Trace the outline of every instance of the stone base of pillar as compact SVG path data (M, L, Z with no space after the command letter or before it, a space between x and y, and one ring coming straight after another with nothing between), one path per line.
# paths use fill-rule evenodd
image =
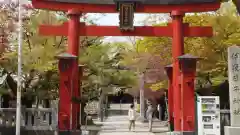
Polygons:
M239 135L240 131L240 127L239 127L225 126L224 129L224 135Z
M144 123L148 122L148 121L145 117L141 116L140 115L137 119L137 121Z
M196 132L186 131L181 132L183 131L174 131L172 132L167 132L167 135L197 135Z
M81 131L79 130L75 131L58 131L58 135L81 135Z

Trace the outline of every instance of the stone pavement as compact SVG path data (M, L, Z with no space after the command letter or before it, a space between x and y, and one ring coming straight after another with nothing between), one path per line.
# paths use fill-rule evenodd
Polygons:
M157 120L154 120L153 125L152 132L148 132L148 123L143 123L136 121L136 125L135 132L130 132L128 129L128 123L129 125L128 117L126 116L111 116L103 122L95 121L96 124L102 124L101 130L99 133L99 135L113 135L111 134L118 135L139 135L166 135L167 130L168 132L168 127L166 126L166 122L161 122Z

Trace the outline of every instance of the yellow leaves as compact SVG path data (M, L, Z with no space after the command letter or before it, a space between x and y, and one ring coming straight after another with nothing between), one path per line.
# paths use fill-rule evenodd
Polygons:
M191 24L189 25L192 26L205 26L209 25L209 22L211 22L212 15L208 13L197 14L195 13L194 15L190 14L185 16L184 18L184 22L187 23Z
M235 15L236 15L236 10L239 14L240 9L239 11L240 7L240 1L238 0L223 0L221 1L225 3L222 3L221 9L220 9L222 13L228 12L226 13L230 12Z
M206 70L211 72L212 74L225 75L226 66L228 65L224 64L219 64L222 60L226 62L227 58L227 48L232 45L236 44L240 44L239 40L240 34L240 18L234 15L231 10L224 10L224 14L223 11L215 14L201 14L197 16L194 15L185 17L185 20L193 25L209 25L213 27L214 32L214 36L210 38L186 38L185 41L185 46L186 52L188 52L194 55L204 58L203 60L199 62L198 66L199 66L201 71L202 71ZM198 22L195 20L206 20Z
M62 21L60 21L60 20L57 16L56 12L50 11L36 10L38 11L34 11L34 14L33 12L31 18L30 16L30 21L28 21L28 24L34 26L36 28L38 25L43 24L58 25L62 23Z
M8 18L12 16L9 16L10 12L10 10L6 9L4 9L0 7L0 26L3 27L1 26L6 26L6 22L7 23L9 19L10 19L12 18Z
M61 23L54 12L35 10L34 10L30 15L28 19L24 21L24 30L23 39L24 37L23 46L23 70L27 72L32 69L35 69L41 72L42 71L50 70L55 69L57 68L56 64L58 60L54 58L57 54L61 53L65 48L65 42L66 44L65 38L59 37L44 37L39 35L38 30L39 25L43 23L48 24L59 24ZM11 51L5 53L4 56L8 58L9 60L9 64L13 70L16 68L17 64L17 46L18 48L16 41L12 38L13 41L11 45Z
M211 79L214 87L215 86L216 86L224 82L223 81L223 80L227 80L229 78L221 76L217 76Z
M150 88L153 92L154 91L160 90L164 88L168 89L166 88L168 87L167 84L168 86L167 80L166 80L159 82L151 85Z
M45 47L41 46L37 46L33 48L31 52L27 52L29 53L25 55L25 58L28 57L28 59L27 58L26 63L28 63L29 65L33 64L33 69L37 69L41 67L41 66L45 66L48 62L49 61L55 57L52 55L56 53L54 53L55 48L48 46ZM30 63L27 62L27 59L28 60ZM45 50L48 49L48 51ZM31 58L29 59L29 56Z
M171 59L170 60L171 54L171 42L170 38L160 37L148 38L150 37L146 37L142 40L140 40L137 42L138 48L138 52L141 53L150 53L150 54L159 56L162 62L162 64L166 64L170 63Z
M227 57L227 47L234 45L240 45L240 16L236 15L236 11L230 3L224 3L219 11L215 12L188 14L184 17L184 22L189 24L191 26L212 26L214 35L213 37L197 37L185 38L184 42L185 52L202 58L204 59L199 62L198 67L201 72L208 71L213 74L223 76L226 74L227 64L226 65ZM138 52L143 53L149 53L153 55L157 55L161 57L162 62L161 63L165 65L171 63L171 54L172 44L170 38L161 37L157 37L153 38L146 37L141 40L137 41L138 47ZM160 84L154 84L151 89L158 89ZM165 23L160 24L155 25L165 25Z

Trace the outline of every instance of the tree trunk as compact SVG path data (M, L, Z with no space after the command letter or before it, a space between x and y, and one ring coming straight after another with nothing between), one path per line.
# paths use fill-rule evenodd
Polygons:
M105 117L108 117L108 96L105 96Z
M142 89L140 89L140 115L141 117L145 117L145 103L144 94L144 90Z
M103 122L104 116L104 104L103 103L105 98L105 94L102 92L100 92L99 106L99 118L101 122Z
M86 103L81 102L81 117L80 115L81 119L81 125L84 125L85 123L86 118L87 114L85 113L84 109L86 105Z
M143 119L144 121L145 117L145 103L144 88L144 76L143 72L140 76L140 113L141 119Z

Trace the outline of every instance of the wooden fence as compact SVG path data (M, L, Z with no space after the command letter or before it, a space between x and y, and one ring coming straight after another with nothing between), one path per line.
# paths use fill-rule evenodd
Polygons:
M30 130L53 130L51 131L57 130L57 111L56 109L48 108L38 108L40 109L32 108L25 108L27 109L22 109L22 116L21 126L25 128L23 129ZM16 108L0 108L0 127L14 127L15 125L15 118ZM224 135L224 126L229 126L230 124L230 111L228 110L221 110L221 135Z
M27 109L22 109L22 113L21 118L22 116L21 126L25 128L23 129L30 130L56 130L57 126L57 111L56 109L48 108L37 108L39 109L33 108L25 108ZM0 108L0 126L2 127L6 126L7 127L14 127L16 122L15 123L16 108Z

